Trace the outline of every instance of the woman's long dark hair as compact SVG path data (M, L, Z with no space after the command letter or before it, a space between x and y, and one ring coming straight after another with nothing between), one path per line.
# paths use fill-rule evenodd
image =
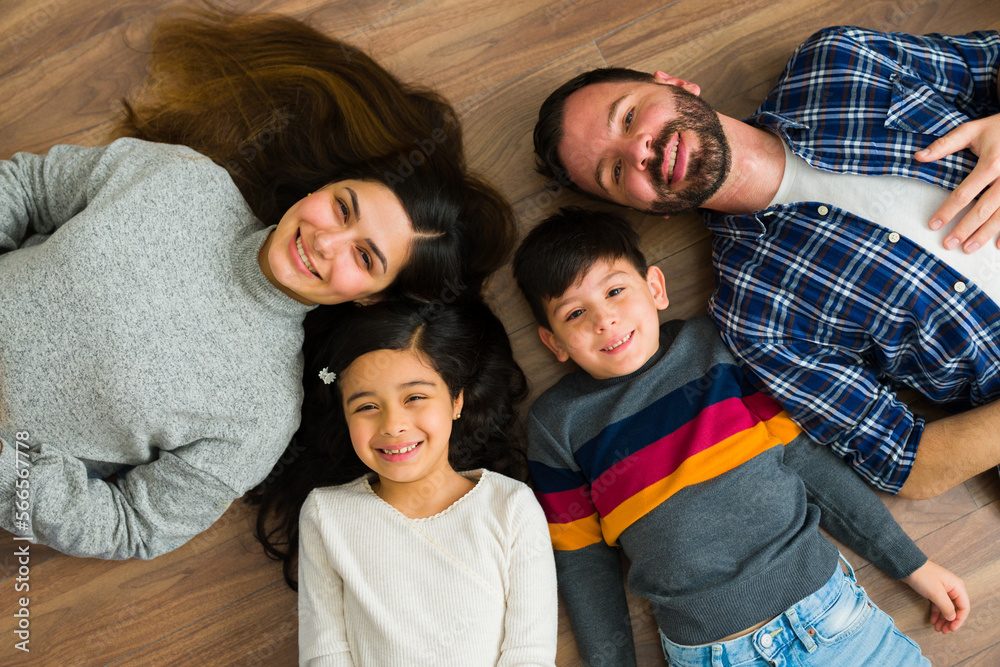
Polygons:
M328 385L321 381L317 372L324 367L340 375L356 358L376 350L416 350L423 354L446 383L453 397L464 391L462 418L454 422L448 457L455 470L468 470L482 467L525 479L524 437L516 406L527 396L526 378L514 359L503 325L484 302L473 299L454 304L389 301L362 308L342 309L341 317L329 320L327 334L315 339L328 341L315 349L306 349L305 392L301 426L277 470L250 495L259 508L255 532L269 557L282 561L285 578L291 588L298 588L293 573L297 553L299 512L309 493L315 488L340 484L356 479L368 471L357 456L350 441L337 381Z
M404 85L365 54L294 19L277 15L242 15L215 9L184 10L165 15L151 34L150 79L124 103L124 118L114 134L159 142L188 145L227 169L253 211L266 224L274 224L298 199L330 182L355 178L380 182L395 192L419 235L409 262L392 287L397 293L433 300L460 289L476 294L487 276L504 263L516 238L513 211L500 194L485 182L466 173L460 124L450 104L433 92Z

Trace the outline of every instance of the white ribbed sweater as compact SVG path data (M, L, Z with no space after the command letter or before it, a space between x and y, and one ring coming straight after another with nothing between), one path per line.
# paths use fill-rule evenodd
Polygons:
M546 520L528 486L488 470L465 473L477 486L443 512L425 519L409 519L372 492L367 476L343 486L318 489L310 494L300 516L299 576L299 630L300 666L386 665L474 667L478 665L554 665L557 631L557 605L555 571Z

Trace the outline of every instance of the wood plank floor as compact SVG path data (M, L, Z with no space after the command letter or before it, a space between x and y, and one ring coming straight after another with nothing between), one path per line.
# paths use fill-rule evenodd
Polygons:
M553 88L580 71L608 64L664 71L701 84L705 99L736 118L749 114L769 89L792 49L821 26L844 24L919 33L1000 29L1000 3L993 0L641 0L628 3L592 0L260 0L221 3L247 10L278 11L309 20L317 27L371 53L402 78L435 87L456 105L466 126L470 163L510 198L523 231L560 206L589 203L532 173L530 134L539 104ZM215 526L180 549L150 562L114 562L70 558L44 546L30 546L30 593L18 592L17 542L0 530L0 665L291 665L296 663L296 597L282 583L279 566L266 560L250 535L251 512L237 502ZM195 4L196 0L0 0L0 160L22 150L44 152L55 143L101 144L118 110L118 99L144 76L142 49L150 27L168 8ZM928 605L904 585L890 580L855 555L860 579L873 597L939 666L991 667L1000 664L1000 481L992 470L932 501L914 502L883 496L894 515L930 557L966 579L974 609L966 628L944 638L927 625ZM663 220L632 214L648 257L665 271L671 304L665 318L687 317L703 312L712 284L708 233L695 215ZM538 342L530 314L505 269L491 282L490 293L537 395L566 371ZM641 665L664 665L648 605L632 599L633 619ZM30 654L14 649L18 597L30 597ZM560 624L559 666L581 665L565 617Z

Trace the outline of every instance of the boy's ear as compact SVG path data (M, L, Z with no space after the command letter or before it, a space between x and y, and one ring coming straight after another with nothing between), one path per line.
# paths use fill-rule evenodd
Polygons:
M661 270L653 264L647 270L646 282L658 310L664 310L668 307L669 303L665 286L665 279Z
M668 75L662 71L658 71L654 73L654 80L656 83L672 85L682 88L694 95L700 95L701 90L699 85L673 76Z
M544 345L553 352L558 361L563 362L568 360L569 356L553 332L544 326L539 326L538 331L539 336Z

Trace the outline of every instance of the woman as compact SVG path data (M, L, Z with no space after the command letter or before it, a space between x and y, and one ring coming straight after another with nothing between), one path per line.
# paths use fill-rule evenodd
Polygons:
M164 22L154 36L151 84L127 108L120 134L128 136L102 148L55 147L47 156L18 155L0 165L0 389L0 518L3 526L70 554L109 558L152 557L176 547L213 523L231 502L266 476L297 427L301 397L303 318L316 304L364 302L390 292L434 299L449 290L477 290L512 244L512 214L497 193L462 172L460 135L446 104L431 94L408 90L369 59L290 19L199 14ZM412 146L426 136L436 143L417 165Z

